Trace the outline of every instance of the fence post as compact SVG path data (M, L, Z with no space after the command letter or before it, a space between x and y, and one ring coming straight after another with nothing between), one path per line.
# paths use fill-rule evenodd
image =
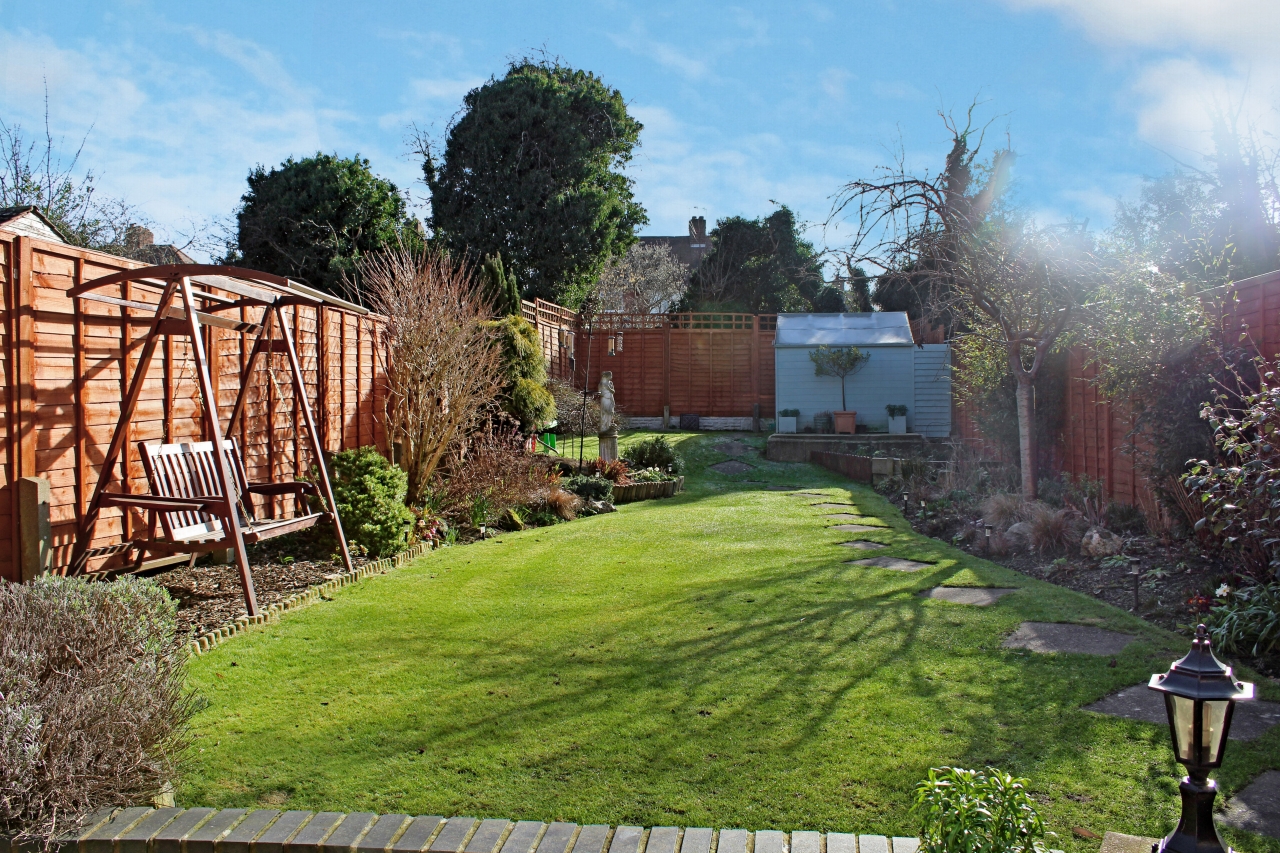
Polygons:
M16 513L19 519L19 541L20 577L23 582L27 582L49 571L52 553L52 543L50 517L51 490L49 481L44 477L24 476L17 481L18 507Z

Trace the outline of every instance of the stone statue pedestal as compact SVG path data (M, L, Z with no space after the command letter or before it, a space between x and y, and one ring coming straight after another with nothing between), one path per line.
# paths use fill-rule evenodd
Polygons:
M599 434L599 457L606 462L611 462L618 459L618 440L616 431L611 431Z

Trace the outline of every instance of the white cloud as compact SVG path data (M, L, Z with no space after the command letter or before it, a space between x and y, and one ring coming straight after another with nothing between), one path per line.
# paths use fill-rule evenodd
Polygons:
M615 45L638 55L649 59L661 66L675 71L689 78L697 80L707 77L709 69L705 61L681 51L671 44L652 38L641 23L636 22L626 34L613 34L609 36Z
M844 100L846 95L846 85L855 76L846 70L837 68L828 68L820 75L820 85L823 92L830 98L834 100Z
M1126 59L1138 59L1128 94L1140 139L1178 158L1193 160L1211 149L1210 131L1214 115L1239 116L1241 130L1250 127L1263 134L1280 135L1280 60L1274 48L1280 40L1280 3L1270 0L1025 0L1004 0L1007 6L1022 10L1041 9L1056 12L1096 43L1114 49Z
M410 82L410 90L414 96L424 101L435 100L461 101L463 97L473 89L483 85L486 79L479 77L457 78L415 79Z
M239 201L248 171L257 164L274 165L289 156L306 156L319 150L355 153L347 130L357 124L351 114L319 102L320 94L296 82L274 54L257 44L220 33L185 28L177 33L189 41L182 48L194 61L172 62L143 47L87 41L70 46L30 32L0 30L0 115L32 132L42 128L45 88L47 83L51 126L69 155L83 137L88 134L80 165L98 173L101 192L125 199L158 224L161 238L166 227L228 215ZM395 154L364 150L365 155L387 154L383 159L395 160Z

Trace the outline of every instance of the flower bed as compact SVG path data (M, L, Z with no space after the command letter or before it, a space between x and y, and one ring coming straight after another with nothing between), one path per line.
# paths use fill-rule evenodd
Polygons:
M615 485L613 489L613 504L620 504L656 498L670 497L682 490L684 480L682 476L677 478L663 481L649 482L639 482L626 485Z

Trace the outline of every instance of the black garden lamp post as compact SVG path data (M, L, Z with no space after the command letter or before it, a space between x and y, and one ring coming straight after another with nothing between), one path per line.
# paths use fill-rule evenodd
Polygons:
M1188 774L1180 783L1182 810L1180 820L1174 831L1159 844L1159 853L1216 853L1224 850L1213 823L1212 808L1217 792L1216 782L1208 779L1208 771L1221 766L1235 703L1254 699L1254 684L1235 680L1231 668L1224 665L1213 655L1206 627L1201 623L1197 628L1191 651L1173 664L1167 673L1152 675L1148 687L1164 694L1176 759L1187 767Z

